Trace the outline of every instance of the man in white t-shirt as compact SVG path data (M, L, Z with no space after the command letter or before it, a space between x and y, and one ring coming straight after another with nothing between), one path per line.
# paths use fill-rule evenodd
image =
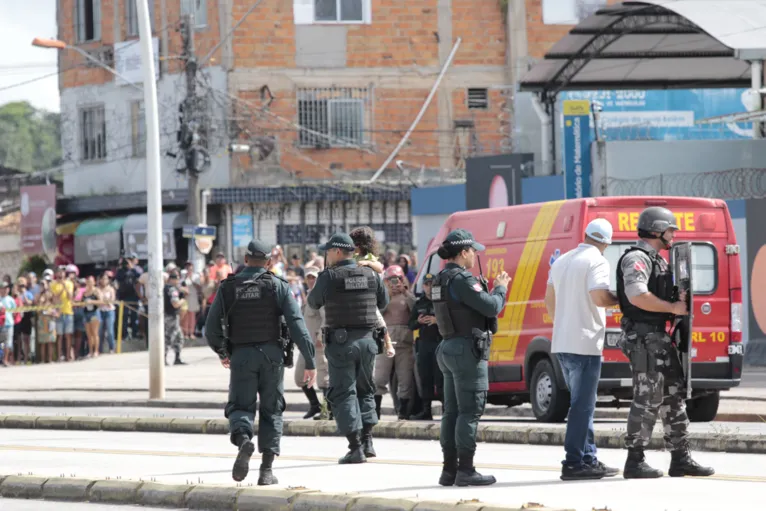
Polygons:
M606 330L605 307L617 305L617 298L610 290L610 266L603 253L612 240L613 228L607 219L599 218L589 223L585 231L585 240L576 248L559 257L551 267L545 298L545 303L549 314L553 319L552 351L558 359L571 396L565 441L566 458L562 464L561 480L599 479L616 475L618 470L606 466L597 460L593 428L593 418L602 362L602 352Z

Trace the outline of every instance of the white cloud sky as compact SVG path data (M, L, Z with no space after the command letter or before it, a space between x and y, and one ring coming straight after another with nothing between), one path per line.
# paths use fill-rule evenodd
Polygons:
M55 37L57 32L56 21L56 0L0 0L2 5L0 19L0 62L0 104L14 101L27 100L36 107L52 111L60 111L58 84L57 67L56 50L49 50L32 47L31 42L34 37ZM5 88L19 83L40 78L52 74L53 76L37 80L31 83L7 89Z

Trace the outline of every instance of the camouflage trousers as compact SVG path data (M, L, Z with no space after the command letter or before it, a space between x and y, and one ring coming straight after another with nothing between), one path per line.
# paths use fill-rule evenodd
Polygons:
M183 333L180 324L180 319L179 315L171 315L165 314L164 319L165 356L167 356L169 348L172 347L176 355L180 355L184 341Z
M687 416L685 402L685 381L679 363L674 363L672 357L678 357L678 353L671 343L670 337L663 332L648 334L642 337L633 332L623 332L620 344L623 352L630 361L632 371L633 393L633 401L629 412L625 442L626 448L646 448L649 444L658 414L663 421L665 446L670 450L685 449L688 445L688 434L689 420Z

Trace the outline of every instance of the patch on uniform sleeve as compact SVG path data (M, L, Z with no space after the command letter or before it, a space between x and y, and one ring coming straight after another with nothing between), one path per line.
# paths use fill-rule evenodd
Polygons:
M356 276L354 277L348 277L344 279L344 289L348 291L355 290L365 290L369 288L369 283L367 277L363 276Z
M647 267L645 263L640 260L638 260L634 263L633 268L637 271L642 272L646 271Z
M442 300L442 286L435 286L432 288L431 295L431 300L434 302L438 302Z
M474 283L476 284L472 285L472 289L473 289L477 292L481 292L483 289L479 283Z

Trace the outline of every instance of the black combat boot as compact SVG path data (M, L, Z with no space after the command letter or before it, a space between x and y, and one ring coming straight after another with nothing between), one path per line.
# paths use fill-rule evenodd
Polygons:
M672 458L668 473L670 477L680 477L689 476L704 477L713 475L715 472L712 467L704 467L695 462L692 458L688 447L672 451Z
M664 475L662 471L653 468L646 463L643 448L628 448L628 455L623 472L623 477L626 479L631 479L660 478Z
M486 476L482 475L476 471L473 464L474 452L470 451L462 451L459 453L458 468L455 483L458 486L485 486L494 484L496 481L495 477L490 475Z
M443 451L443 469L438 483L443 486L452 486L455 484L458 468L458 459L457 452L453 451Z
M429 420L427 421L433 420L432 405L430 400L424 400L423 403L421 412L417 414L410 416L410 420Z
M247 435L239 435L236 440L236 444L239 449L232 471L232 476L235 481L239 482L245 479L249 471L249 462L255 450L255 446Z
M373 425L368 424L364 424L363 426L361 438L363 452L366 458L371 458L376 457L376 452L373 445L373 438L372 433Z
M272 451L267 451L262 454L262 460L259 472L259 478L257 484L260 486L273 485L278 484L278 479L273 475L272 466L275 455Z
M309 401L310 406L308 412L304 415L303 419L310 419L317 415L321 413L322 410L321 405L318 399L316 391L313 387L304 386L302 389Z
M375 404L375 410L379 420L381 420L382 416L381 414L382 400L382 396L376 395L374 396Z
M360 433L361 432L357 431L346 436L349 442L349 452L343 457L339 459L339 464L356 464L365 463L367 460L361 446Z
M180 352L176 352L175 357L174 365L188 365L180 359Z
M409 416L410 404L410 400L402 398L399 401L399 405L398 420L407 420Z

